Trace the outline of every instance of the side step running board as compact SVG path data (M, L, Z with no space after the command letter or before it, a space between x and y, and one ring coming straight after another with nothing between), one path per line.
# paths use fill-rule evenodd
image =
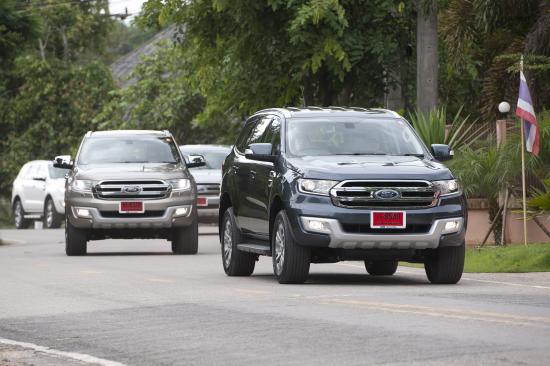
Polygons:
M254 244L242 243L237 245L237 249L241 251L253 253L262 255L266 255L271 256L271 249L269 245L265 244Z

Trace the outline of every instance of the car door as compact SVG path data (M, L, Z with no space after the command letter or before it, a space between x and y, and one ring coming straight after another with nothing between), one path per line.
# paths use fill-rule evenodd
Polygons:
M245 151L241 151L238 158L238 193L239 199L237 217L238 223L242 231L248 234L253 234L258 232L258 228L260 225L262 212L265 208L261 202L257 199L257 189L256 185L261 183L257 179L260 162L248 159L244 155ZM245 149L251 144L261 142L264 133L271 120L270 116L261 115L254 121L254 125L248 137L241 146Z
M26 208L29 213L37 213L42 212L45 192L45 180L47 172L45 163L40 162L34 162L32 167L30 171L29 170L30 175L26 182L26 192L27 208Z
M269 162L255 161L251 173L253 173L253 180L254 184L251 188L254 206L250 213L254 216L254 220L250 223L253 225L252 230L257 234L265 238L269 238L269 215L270 195L274 179L276 176L276 169L273 162ZM281 122L278 116L268 116L270 122L259 142L272 144L272 154L278 155L280 150L280 130Z

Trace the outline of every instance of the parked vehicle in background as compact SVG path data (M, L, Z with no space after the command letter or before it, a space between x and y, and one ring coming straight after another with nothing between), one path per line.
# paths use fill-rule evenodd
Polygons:
M381 109L311 107L263 110L250 117L244 126L231 153L224 161L220 208L220 235L223 267L228 276L244 276L252 274L258 255L272 256L274 273L280 283L303 283L307 278L311 263L328 263L346 260L363 260L370 275L393 275L400 261L424 263L427 276L432 283L455 283L460 280L464 264L467 211L465 199L450 170L439 162L452 158L452 152L447 145L432 145L429 151L407 121L394 112Z
M13 183L12 194L12 208L16 229L22 229L27 228L31 225L33 221L43 219L43 228L59 228L63 220L65 211L64 202L65 177L69 170L52 167L53 163L49 161L39 160L27 162L21 169Z
M73 161L68 157L57 157L55 166L70 169L67 180L65 198L66 208L66 255L86 255L88 241L110 238L132 239L137 238L163 238L171 241L173 254L196 254L198 247L198 227L196 205L196 183L186 167L201 166L204 162L186 164L171 134L167 131L118 130L120 131L87 132Z
M221 171L223 162L231 150L231 146L219 145L184 145L179 147L186 159L193 159L203 157L205 161L205 165L201 167L191 168L190 171L196 181L197 187L197 203L199 219L200 222L212 222L217 223L218 219L220 186L222 178Z

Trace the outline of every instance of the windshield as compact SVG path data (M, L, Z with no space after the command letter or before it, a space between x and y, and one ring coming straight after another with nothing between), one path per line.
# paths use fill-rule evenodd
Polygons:
M337 118L295 118L288 122L287 141L287 146L289 153L295 156L319 156L342 155L408 155L423 156L424 152L421 144L409 125L405 121L397 119Z
M49 173L49 177L52 179L58 179L65 178L66 174L70 171L68 169L64 169L58 168L53 167L53 165L49 165L48 168Z
M217 151L209 150L204 150L192 149L194 150L186 149L182 149L182 152L187 162L189 155L202 155L205 159L205 166L197 167L190 169L221 169L223 162L227 156L230 152L230 149L227 149L227 151L221 150L215 150Z
M92 164L125 163L175 163L180 160L176 146L171 137L141 136L114 136L112 137L93 137L86 140L79 155L78 163L83 165Z

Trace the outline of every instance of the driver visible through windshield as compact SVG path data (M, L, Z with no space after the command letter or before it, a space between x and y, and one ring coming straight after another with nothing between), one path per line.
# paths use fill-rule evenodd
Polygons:
M411 155L420 157L424 155L424 150L417 137L406 122L398 119L380 119L372 120L364 118L351 119L345 118L320 119L314 118L294 118L288 122L288 135L287 147L290 154L296 156L362 155L396 155L400 156Z

